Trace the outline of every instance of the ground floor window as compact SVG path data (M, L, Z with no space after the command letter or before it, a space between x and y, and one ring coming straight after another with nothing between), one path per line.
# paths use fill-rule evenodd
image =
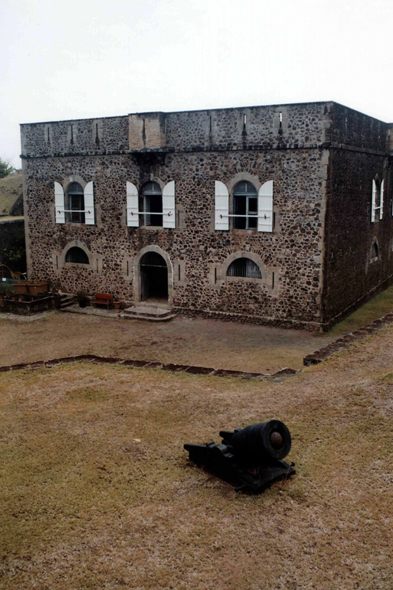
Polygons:
M229 268L228 266L227 276L236 277L240 277L261 279L262 277L261 272L257 264L248 258L238 258L230 264Z
M89 259L86 253L81 248L77 247L72 247L67 251L65 261L66 262L70 263L89 264Z

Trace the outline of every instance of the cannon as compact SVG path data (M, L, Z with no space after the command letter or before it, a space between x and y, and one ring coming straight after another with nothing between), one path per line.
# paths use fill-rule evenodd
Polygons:
M288 454L291 448L291 435L285 424L277 420L271 420L264 423L258 423L242 428L236 428L232 431L219 431L222 442L218 444L211 442L204 444L185 444L184 449L189 452L189 459L210 472L235 485L237 490L247 493L261 493L274 482L287 478L295 474L294 463L288 463L283 460Z

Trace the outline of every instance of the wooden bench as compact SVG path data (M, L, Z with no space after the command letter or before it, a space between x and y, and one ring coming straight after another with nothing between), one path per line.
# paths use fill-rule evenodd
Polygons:
M90 302L96 306L105 306L108 310L110 306L113 302L113 295L105 293L96 293L95 295L95 299Z

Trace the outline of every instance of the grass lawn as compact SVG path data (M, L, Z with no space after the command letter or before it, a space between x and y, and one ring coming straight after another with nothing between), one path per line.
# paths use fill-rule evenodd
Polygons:
M335 336L339 337L339 336L353 331L359 328L369 324L390 312L393 311L393 285L376 296L342 321L334 326L332 328L327 334L328 337Z
M391 459L393 448L393 328L388 328L283 384L174 373L156 370L74 363L53 368L0 374L0 589L170 589L183 590L353 589L391 589L393 585L393 495ZM288 459L296 462L297 475L256 497L237 494L232 487L188 463L183 443L219 440L218 431L272 418L284 420L293 435L293 447Z

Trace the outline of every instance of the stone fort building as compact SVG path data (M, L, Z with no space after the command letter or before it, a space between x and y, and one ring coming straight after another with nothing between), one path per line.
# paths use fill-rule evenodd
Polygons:
M94 119L28 124L21 125L28 273L30 279L47 279L65 291L108 292L127 302L165 301L176 313L309 329L325 329L390 281L393 275L392 126L333 102L311 103L167 113L158 112Z

